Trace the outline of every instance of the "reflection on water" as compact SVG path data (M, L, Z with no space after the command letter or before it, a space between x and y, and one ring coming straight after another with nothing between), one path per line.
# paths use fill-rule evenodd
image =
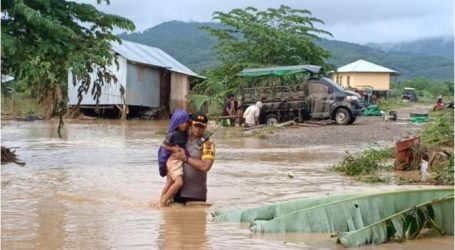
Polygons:
M216 209L228 210L249 207L272 202L331 193L339 193L377 189L390 190L395 189L420 188L416 186L387 186L357 183L326 169L328 165L336 162L350 148L277 146L253 137L243 137L240 131L233 129L222 129L214 136L217 146L217 159L209 175L208 188L208 201L212 207L200 206L184 207L176 205L159 211L155 205L165 180L158 175L156 152L165 135L158 133L166 128L166 122L136 121L100 121L66 122L61 140L56 135L57 123L52 121L38 121L27 123L4 121L2 125L2 145L15 148L19 158L27 163L25 167L9 164L2 166L2 223L2 249L213 249L229 249L324 248L338 248L332 241L320 240L317 236L289 235L267 235L259 237L250 233L247 227L226 223L214 223L210 218L210 212ZM453 247L453 236L433 243L436 248ZM289 178L290 172L294 178Z
M176 205L163 209L162 215L163 217L159 227L158 245L160 246L160 249L204 249L208 248L208 241L206 233L206 223L207 213L204 207L187 207L175 204Z

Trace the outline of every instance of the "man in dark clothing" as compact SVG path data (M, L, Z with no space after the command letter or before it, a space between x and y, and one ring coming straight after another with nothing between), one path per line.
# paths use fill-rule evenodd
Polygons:
M236 115L234 109L234 96L233 94L229 94L227 97L226 103L225 103L223 111L223 116L228 116L233 117ZM223 126L234 126L234 122L236 120L233 118L224 118L223 121Z

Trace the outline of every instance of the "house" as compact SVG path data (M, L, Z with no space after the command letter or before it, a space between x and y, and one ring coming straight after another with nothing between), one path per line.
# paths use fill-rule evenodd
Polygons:
M344 87L353 88L359 88L363 86L372 86L375 92L382 92L382 94L387 93L390 89L390 81L391 77L399 75L398 72L388 68L363 60L359 60L343 66L337 69L337 71L332 74L332 80L338 83Z
M171 113L178 108L187 108L187 98L190 88L190 84L193 78L202 78L200 76L160 49L128 41L122 40L122 44L112 43L112 51L117 56L118 68L114 63L108 67L118 80L117 84L105 84L102 90L102 94L99 100L98 108L120 111L122 114L122 118L126 118L126 113L132 114L149 110L165 110L165 113ZM77 91L78 85L74 86L71 72L69 72L68 79L68 94L69 100L68 104L70 108L75 106L78 102ZM95 108L96 100L88 92L84 97L80 104L80 108L91 109ZM122 99L120 89L122 85L125 91L124 99Z

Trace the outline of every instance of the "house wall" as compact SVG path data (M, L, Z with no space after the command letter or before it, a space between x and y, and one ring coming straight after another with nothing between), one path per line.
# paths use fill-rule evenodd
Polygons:
M129 61L121 55L117 55L117 59L119 66L118 70L115 64L108 67L111 72L116 76L118 82L104 85L101 96L99 100L99 105L119 105L123 104L120 92L120 85L124 86L125 90L125 101L127 105L150 107L158 107L162 106L169 107L169 111L172 113L178 108L182 108L187 109L187 99L190 88L190 77L187 75ZM76 105L78 101L77 96L77 90L79 85L73 86L72 75L69 70L68 79L68 91L69 101L68 105ZM81 105L96 105L96 102L91 95L91 86L89 91L83 98ZM95 74L91 74L92 80L95 79Z
M102 89L102 93L99 99L100 105L105 105L122 104L121 95L119 90L121 84L125 87L126 80L127 60L121 56L117 56L117 60L119 67L116 66L115 63L108 67L108 68L116 77L118 81L117 83L105 84ZM72 74L69 70L68 79L68 105L76 105L78 101L78 91L79 83L75 86L73 85ZM82 100L81 105L95 105L96 103L91 94L91 85L88 92L84 95ZM90 74L92 80L96 79L95 78L95 73Z
M386 91L390 90L390 73L385 73L363 72L351 72L347 73L336 73L331 76L332 80L338 83L344 87L348 87L349 86L353 88L359 87L363 85L368 85L373 86L374 90L381 90Z
M160 107L160 72L156 69L146 65L127 62L127 74L125 99L127 105L143 106L148 107Z
M187 109L187 98L189 93L190 87L190 80L188 76L179 73L173 72L171 74L171 83L170 104L169 102L170 112L172 113L178 108L182 108Z

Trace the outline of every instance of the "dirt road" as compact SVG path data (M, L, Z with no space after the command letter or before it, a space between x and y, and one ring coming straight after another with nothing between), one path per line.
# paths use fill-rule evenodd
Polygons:
M413 104L412 106L404 108L396 109L399 120L394 122L390 122L386 123L382 117L358 117L353 125L341 126L336 124L314 127L305 127L293 126L278 131L272 136L268 138L275 143L280 144L307 145L356 145L369 144L377 142L383 144L391 144L395 141L404 137L415 134L422 128L423 124L415 124L401 119L409 118L411 113L415 112L422 113L428 112L432 106L418 104Z

